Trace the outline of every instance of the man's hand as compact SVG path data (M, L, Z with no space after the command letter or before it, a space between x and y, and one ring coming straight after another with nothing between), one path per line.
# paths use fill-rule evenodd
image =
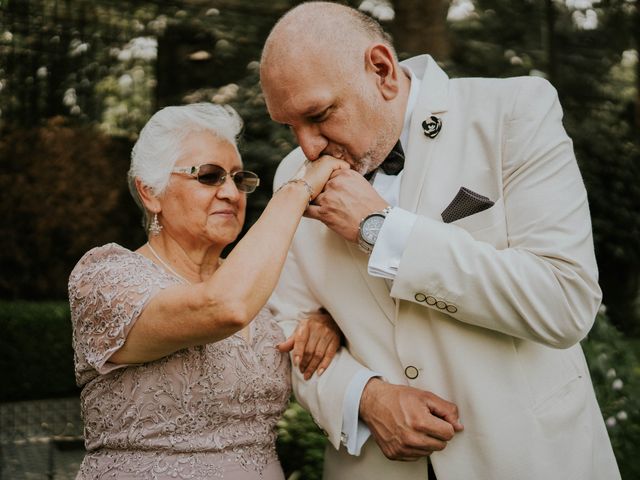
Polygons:
M334 171L330 179L325 186L324 190L317 196L313 204L306 209L305 216L322 221L329 228L347 240L353 242L357 242L358 230L360 222L364 217L371 213L382 210L389 205L374 189L368 181L360 174L352 170L341 169Z
M457 406L432 393L406 386L388 384L378 378L372 378L365 387L360 401L360 417L369 427L376 442L387 458L394 460L413 461L445 448L448 441L452 439L455 433L464 430L459 420Z
M310 379L316 369L319 377L325 371L340 346L342 333L330 315L321 308L321 311L306 314L305 318L301 319L294 333L284 342L277 345L279 352L288 352L292 350L294 368L298 367L306 380Z

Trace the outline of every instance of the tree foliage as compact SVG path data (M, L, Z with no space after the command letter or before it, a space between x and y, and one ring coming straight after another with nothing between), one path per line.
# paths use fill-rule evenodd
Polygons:
M115 139L106 135L90 125L82 127L70 125L61 117L54 117L44 125L27 129L14 130L0 138L0 157L3 161L0 173L0 189L3 193L3 200L0 204L0 216L3 220L0 237L0 270L5 273L0 277L0 297L5 298L27 298L31 299L64 298L67 293L66 281L74 264L91 247L114 241L129 247L142 243L143 231L126 187L126 173L128 169L128 155L131 145L127 140Z
M3 147L0 165L9 172L14 162L28 164L34 160L13 154L31 155L32 145L8 145L9 140L22 141L24 132L35 127L49 128L52 117L64 115L67 128L91 126L115 138L134 139L141 126L159 106L204 100L231 103L240 111L246 122L242 151L247 166L261 174L264 187L251 197L247 226L258 216L267 201L275 165L294 144L290 133L269 121L261 96L256 68L264 38L279 15L300 1L276 0L268 3L245 0L184 0L131 2L122 0L3 0L0 4L0 126ZM640 15L638 3L630 0L526 0L518 3L506 0L430 0L425 2L378 0L354 0L347 3L378 17L393 35L402 57L427 51L433 53L453 75L507 76L540 74L549 78L558 90L565 112L565 125L572 138L589 195L601 281L614 323L630 332L640 330L638 299L640 288L640 187L638 180L640 123L638 42L640 38ZM37 254L20 250L34 241L16 241L7 257L28 258ZM122 177L114 177L108 189L118 191ZM25 194L7 191L7 201ZM19 182L6 181L6 188L18 188ZM452 11L462 9L468 13L454 18ZM7 226L3 236L16 236ZM49 269L47 256L38 261ZM22 214L37 218L38 210ZM108 226L101 226L98 231L112 231ZM449 6L449 21L444 19Z

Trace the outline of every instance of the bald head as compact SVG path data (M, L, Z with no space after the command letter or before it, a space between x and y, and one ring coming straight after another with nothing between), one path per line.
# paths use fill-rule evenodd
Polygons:
M332 59L332 65L353 68L355 62L361 62L361 53L372 43L383 43L393 50L389 37L377 22L360 11L339 4L327 2L310 2L301 4L285 14L277 23L266 40L261 59L261 73L276 66L295 65L302 61L308 62L309 58L319 55L328 56Z
M378 23L357 10L330 2L309 2L292 9L276 24L265 43L260 68L261 84L266 106L272 119L291 128L305 156L312 161L323 155L329 155L346 160L353 169L361 173L369 172L378 166L399 138L410 85L410 78L402 72L390 42Z

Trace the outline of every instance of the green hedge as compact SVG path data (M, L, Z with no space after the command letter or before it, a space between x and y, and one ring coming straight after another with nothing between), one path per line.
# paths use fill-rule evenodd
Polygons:
M638 355L639 351L640 339L626 337L610 323L606 314L606 310L603 306L589 335L583 342L583 348L589 364L592 379L602 413L607 425L608 431L622 475L622 479L640 479L640 457L637 452L640 444L640 364Z
M77 394L78 390L75 384L73 364L72 333L68 302L0 302L0 328L2 332L0 343L0 369L3 379L0 391L0 401L25 400L66 396Z
M0 341L0 369L3 373L3 387L0 391L0 401L23 400L64 396L77 394L73 372L73 353L71 343L71 328L69 308L67 302L0 302L0 327L3 331ZM640 458L637 454L637 447L640 443L640 365L633 349L640 344L640 340L625 338L608 320L605 309L602 307L592 331L582 344L589 363L594 385L622 473L622 478L640 478ZM323 454L326 440L308 414L293 401L278 424L278 450L285 472L294 479L316 480L321 478Z

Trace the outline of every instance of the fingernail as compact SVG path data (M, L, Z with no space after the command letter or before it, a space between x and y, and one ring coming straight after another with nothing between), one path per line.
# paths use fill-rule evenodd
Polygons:
M300 356L296 355L294 358L294 365L297 366L299 365L300 361Z
M318 371L318 376L320 376L324 373L325 369L324 368L320 368Z

